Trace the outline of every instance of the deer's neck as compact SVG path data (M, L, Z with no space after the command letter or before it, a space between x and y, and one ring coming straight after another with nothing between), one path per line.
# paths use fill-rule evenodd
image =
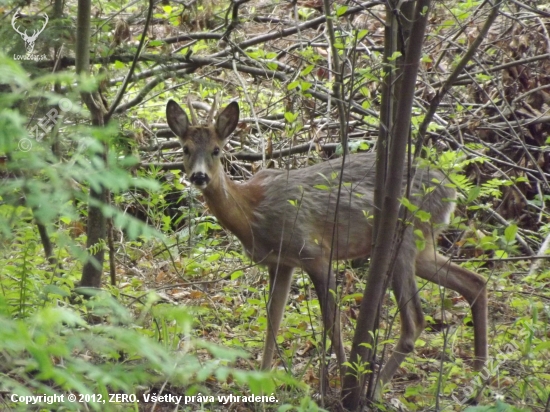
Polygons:
M212 213L224 227L236 235L243 244L246 249L252 250L254 242L252 227L253 222L255 221L254 210L263 197L263 190L260 185L255 184L250 181L246 183L240 184L235 183L224 174L219 174L207 187L203 192L207 205Z

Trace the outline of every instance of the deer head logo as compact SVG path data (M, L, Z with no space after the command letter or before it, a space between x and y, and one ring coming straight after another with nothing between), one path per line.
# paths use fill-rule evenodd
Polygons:
M31 35L27 34L27 29L22 32L18 24L17 26L17 21L22 15L17 11L12 18L12 26L17 33L20 34L25 43L26 51L27 49L27 54L31 54L34 50L35 42L39 34L43 31L47 24L49 20L47 14L44 13L44 22L42 27L38 30L34 29Z

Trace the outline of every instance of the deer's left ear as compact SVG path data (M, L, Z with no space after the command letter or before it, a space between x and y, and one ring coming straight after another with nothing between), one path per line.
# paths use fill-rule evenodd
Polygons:
M178 138L184 138L187 132L189 124L189 121L187 116L183 109L173 100L169 100L167 104L166 111L166 116L168 124L171 130L175 133Z
M238 123L239 117L239 107L237 102L231 102L218 116L216 121L215 128L221 140L225 140L235 129Z

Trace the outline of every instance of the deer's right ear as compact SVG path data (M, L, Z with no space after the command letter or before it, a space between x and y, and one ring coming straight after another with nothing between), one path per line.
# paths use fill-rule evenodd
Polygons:
M167 122L171 130L175 133L178 138L183 138L186 134L188 129L189 123L188 117L183 109L173 100L169 100L167 104L166 110L166 114Z

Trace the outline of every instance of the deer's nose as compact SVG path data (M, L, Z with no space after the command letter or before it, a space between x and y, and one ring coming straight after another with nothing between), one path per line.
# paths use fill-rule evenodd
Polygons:
M202 172L196 172L192 174L190 179L191 183L197 186L205 186L209 183L210 179L208 175L206 173Z

